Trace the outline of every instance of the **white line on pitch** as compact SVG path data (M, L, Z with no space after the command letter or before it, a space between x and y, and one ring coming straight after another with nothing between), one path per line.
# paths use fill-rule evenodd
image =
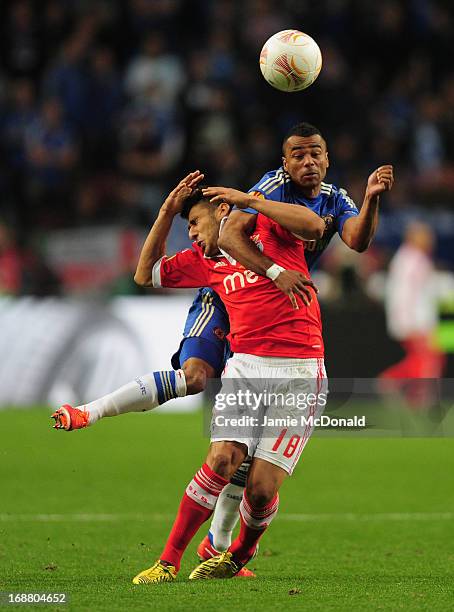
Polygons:
M393 513L341 513L301 514L295 514L287 513L277 517L287 521L316 522L341 521L358 521L362 522L383 521L425 521L454 520L454 512L411 512L407 513L401 512L395 512Z
M388 513L327 513L299 514L286 513L276 516L277 520L293 522L327 522L331 521L352 522L409 521L445 521L454 520L454 512L392 512ZM174 514L142 513L82 513L60 514L16 514L2 513L0 517L0 522L109 522L132 521L165 521L174 519Z

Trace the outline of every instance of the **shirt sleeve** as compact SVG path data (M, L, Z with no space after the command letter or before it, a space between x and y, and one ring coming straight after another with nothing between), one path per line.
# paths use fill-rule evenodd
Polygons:
M234 210L240 210L247 213L257 215L258 211L254 208L250 207L243 209L238 209L235 205L233 209ZM247 192L257 198L266 199L265 195L259 191L255 190L250 190L252 191Z
M152 283L155 288L161 287L178 288L194 288L203 287L208 285L208 270L201 255L196 251L189 248L170 257L165 256L156 262L152 271Z
M340 236L342 236L343 227L346 220L352 217L355 217L359 215L359 211L356 205L353 200L349 197L345 189L339 189L336 204L336 228Z
M280 224L259 212L256 229L259 231L261 230L270 231L275 234L281 243L294 244L297 240L301 241L301 239L298 235L291 232L284 228Z
M285 184L289 180L284 171L283 166L278 169L268 172L253 186L248 191L248 193L258 198L283 202L286 201L285 194ZM254 208L250 207L249 208L243 209L243 211L252 214L257 214L257 212Z

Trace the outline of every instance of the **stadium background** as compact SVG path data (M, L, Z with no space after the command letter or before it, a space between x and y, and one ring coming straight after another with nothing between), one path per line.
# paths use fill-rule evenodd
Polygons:
M328 180L346 188L357 203L361 203L367 175L379 164L393 162L397 179L393 191L382 198L380 228L371 250L361 255L350 253L339 241L325 254L315 275L323 305L329 369L331 376L373 376L400 355L400 348L386 337L382 301L387 266L408 221L417 218L431 224L437 235L436 257L447 325L451 316L454 218L454 79L449 59L453 17L448 3L417 0L406 3L389 0L379 6L372 2L323 1L316 4L290 1L252 0L244 2L163 0L36 2L21 0L1 4L0 125L1 140L0 293L7 296L58 296L106 304L113 296L142 294L131 280L139 247L166 193L189 168L203 168L209 183L248 188L268 169L279 166L282 135L295 121L308 120L321 128L328 142L331 162ZM284 95L268 86L258 71L257 54L270 33L299 23L319 41L325 64L316 85L301 94ZM164 317L167 326L180 330L185 314L171 318L164 312L149 320L146 345ZM169 249L180 249L188 244L183 223L173 232ZM2 325L9 325L6 313L13 301L5 300ZM161 355L158 364L153 357L151 367L162 367L168 355Z
M280 166L281 135L294 123L305 119L319 126L327 139L331 162L328 180L348 189L354 200L360 204L368 174L381 163L394 163L397 180L392 192L382 198L380 228L371 250L358 256L336 242L323 257L316 275L323 307L329 369L331 376L373 376L401 354L399 347L386 337L382 300L387 266L408 221L417 218L428 221L437 234L436 257L444 306L444 325L451 325L454 218L454 82L449 50L453 29L449 2L420 0L403 3L393 0L382 3L327 0L314 3L287 0L205 1L163 0L35 2L20 0L1 4L0 143L0 293L9 296L62 296L105 303L112 296L141 294L131 281L139 247L166 193L189 168L202 168L209 183L249 189L266 170ZM317 84L301 94L285 95L272 89L261 77L257 61L259 50L271 33L299 24L319 42L325 63ZM183 223L171 235L170 250L187 246ZM150 318L147 333L159 327L158 317ZM151 367L164 367L167 356L162 355ZM168 326L182 327L184 314Z
M306 119L320 127L328 140L331 162L328 180L345 187L359 204L368 174L380 163L393 162L397 179L392 192L382 199L380 228L371 250L358 256L338 242L323 256L316 275L323 311L328 370L331 377L371 377L401 356L401 348L387 336L383 306L383 288L390 258L400 243L408 219L428 220L437 235L436 261L442 290L441 323L448 350L451 340L454 215L454 79L451 56L454 21L449 1L245 0L12 0L0 3L0 367L0 592L69 592L70 606L51 609L92 610L219 610L220 601L248 612L281 608L317 610L444 610L452 608L453 466L452 438L429 419L418 432L414 414L393 440L374 431L354 436L315 434L295 475L284 486L280 512L254 564L258 581L215 581L195 587L184 578L194 566L196 541L189 547L178 582L146 593L131 586L131 578L158 556L181 494L207 449L199 412L126 415L70 435L50 429L50 407L65 401L89 400L152 368L164 369L180 335L191 293L162 295L141 292L131 281L139 247L164 195L189 168L206 170L208 182L247 189L267 170L279 166L282 134L294 122ZM319 42L325 62L320 77L305 93L285 95L273 90L260 76L257 59L260 47L270 34L288 27L303 29ZM168 250L188 245L183 224L172 235ZM368 397L358 407L378 413ZM389 404L383 414L400 414ZM185 408L200 406L197 398ZM452 361L444 374L452 376Z

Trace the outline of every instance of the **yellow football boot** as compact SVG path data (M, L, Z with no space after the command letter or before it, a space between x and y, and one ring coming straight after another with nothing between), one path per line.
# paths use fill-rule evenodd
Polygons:
M232 553L226 551L221 554L210 558L204 561L197 567L193 570L189 576L189 580L224 578L232 578L240 571L241 567L234 562L232 558Z
M154 565L138 574L133 580L133 584L155 584L165 582L171 582L175 580L177 575L176 568L171 565L164 565L159 559Z

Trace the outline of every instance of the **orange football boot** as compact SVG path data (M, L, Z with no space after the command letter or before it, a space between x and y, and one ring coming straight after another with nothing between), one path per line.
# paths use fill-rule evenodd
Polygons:
M57 409L51 416L55 421L54 428L57 429L62 429L68 431L84 428L88 426L89 414L86 412L77 408L74 408L67 404Z

